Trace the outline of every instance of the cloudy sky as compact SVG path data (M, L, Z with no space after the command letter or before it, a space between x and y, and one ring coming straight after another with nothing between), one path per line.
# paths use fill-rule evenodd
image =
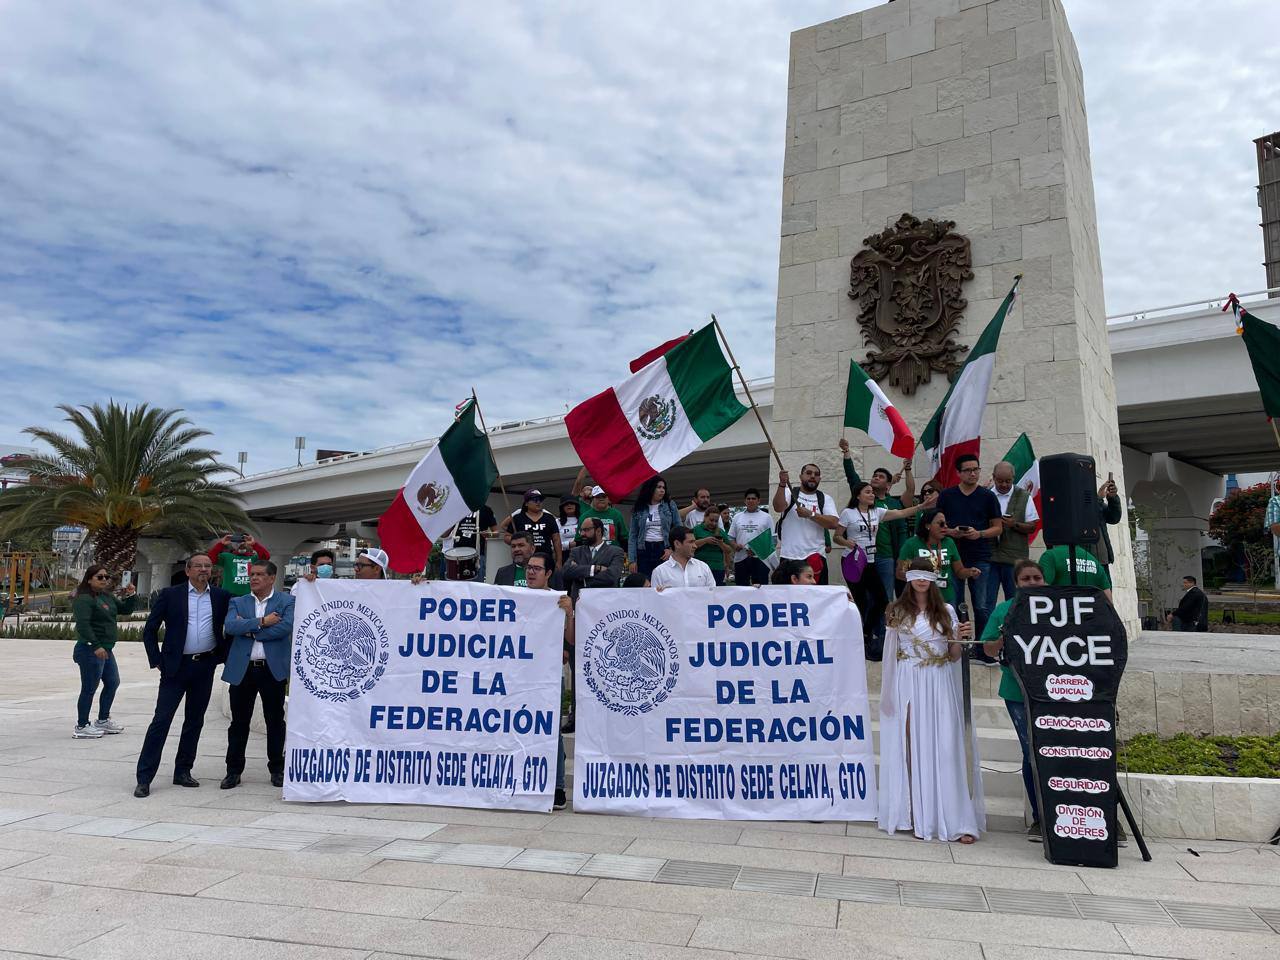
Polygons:
M293 463L293 436L306 435L309 448L365 449L438 434L455 403L476 387L490 423L561 411L616 379L631 356L718 313L749 377L771 373L789 31L873 5L867 1L610 4L440 3L415 0L207 0L203 2L0 0L0 322L5 334L0 443L20 443L23 426L56 422L55 404L115 399L185 408L229 459L246 449L251 473ZM1280 4L1266 0L1065 0L1085 68L1108 312L1136 309L1264 286L1251 139L1280 127L1280 73L1248 40L1280 34Z

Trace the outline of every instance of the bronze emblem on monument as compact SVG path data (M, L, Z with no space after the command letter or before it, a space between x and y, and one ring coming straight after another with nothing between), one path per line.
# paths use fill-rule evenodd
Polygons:
M893 227L865 239L865 248L851 260L851 288L848 295L861 305L858 319L865 341L873 347L862 367L877 381L886 379L909 396L936 371L949 375L960 366L960 356L968 349L953 340L967 302L961 295L962 284L973 277L969 239L954 232L955 221L920 220L905 212Z

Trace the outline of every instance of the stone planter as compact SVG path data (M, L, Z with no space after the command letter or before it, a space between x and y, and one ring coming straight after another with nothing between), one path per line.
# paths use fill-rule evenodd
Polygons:
M1143 833L1149 837L1163 837L1266 842L1280 826L1280 779L1176 776L1120 773L1119 779Z

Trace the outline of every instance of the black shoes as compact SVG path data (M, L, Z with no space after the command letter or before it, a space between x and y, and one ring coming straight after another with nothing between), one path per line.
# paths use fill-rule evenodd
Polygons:
M561 733L566 734L570 734L575 732L576 722L575 715L571 712L566 717L561 728Z
M149 796L150 790L149 785L144 783L138 783L135 788L133 795L136 798L145 798Z
M282 773L276 773L271 775L271 782L274 788L283 788L284 779Z
M220 784L220 789L224 790L231 789L239 785L241 781L240 774L232 774L228 773L222 780Z
M565 791L562 789L556 789L555 791L553 805L553 810L563 810L567 805L567 799Z
M200 783L192 777L189 772L184 772L180 773L175 773L173 780L174 785L185 787L194 788L199 787Z

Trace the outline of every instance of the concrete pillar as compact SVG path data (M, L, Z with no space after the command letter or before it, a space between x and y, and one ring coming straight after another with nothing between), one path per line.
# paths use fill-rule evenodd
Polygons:
M1025 430L1039 455L1077 451L1095 456L1102 481L1110 471L1124 490L1115 393L1107 336L1081 67L1060 0L965 1L900 0L792 33L776 330L773 436L792 476L807 459L822 466L827 495L847 499L838 458L848 361L864 359L868 350L857 322L859 305L849 297L850 262L868 236L892 225L902 213L952 222L971 241L973 278L962 289L968 303L956 340L972 346L1019 273L1022 293L1005 322L983 427L983 466L990 467ZM1117 604L1126 623L1136 629L1137 615L1128 527L1112 527ZM911 397L881 383L918 436L947 390L946 378L936 374ZM849 435L861 472L896 463L863 435Z
M258 540L266 547L278 569L277 582L281 582L284 574L285 567L291 556L305 548L308 553L312 550L311 544L333 537L339 528L337 524L317 524L265 522L257 521L255 525Z
M1147 536L1145 560L1137 565L1140 586L1152 597L1151 614L1162 618L1164 609L1175 607L1182 593L1181 580L1186 575L1194 575L1203 586L1204 581L1201 558L1203 538L1208 529L1208 517L1214 500L1223 494L1223 478L1183 463L1162 452L1150 455L1146 474L1131 478L1129 493L1138 525Z
M137 592L144 597L155 591L169 586L172 573L176 564L185 560L191 553L174 541L164 538L143 537L139 539L137 546L138 560L134 563L138 575Z

